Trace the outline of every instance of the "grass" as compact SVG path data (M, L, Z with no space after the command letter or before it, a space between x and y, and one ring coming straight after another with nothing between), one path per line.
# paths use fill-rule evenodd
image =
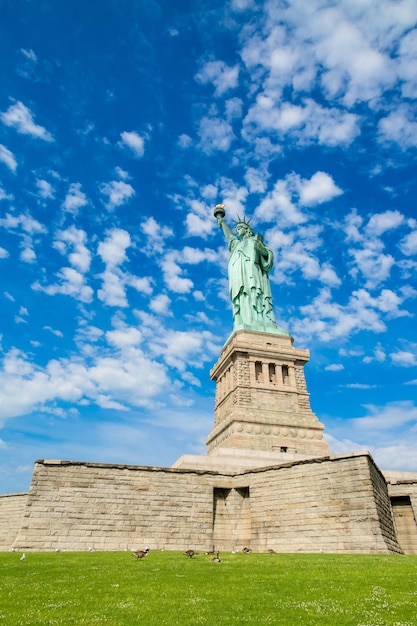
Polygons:
M58 553L27 553L25 561L21 561L19 553L0 553L0 624L11 626L87 625L126 626L142 624L148 626L170 625L193 626L203 624L218 626L240 624L306 626L328 625L335 626L413 626L417 624L417 556L303 554L221 554L221 564L212 563L211 558L201 553L191 560L178 552L152 552L139 562L126 552Z

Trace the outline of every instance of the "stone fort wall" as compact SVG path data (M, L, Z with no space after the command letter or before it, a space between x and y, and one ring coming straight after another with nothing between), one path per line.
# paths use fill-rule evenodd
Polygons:
M398 540L405 554L417 554L417 475L405 472L397 472L397 477L394 472L387 472L388 487L391 498L391 503L396 531Z
M386 483L370 456L362 454L348 457L335 457L321 461L298 463L278 470L256 470L252 472L251 495L254 509L252 532L252 539L259 549L264 551L271 547L280 552L289 552L376 553L399 552Z
M206 474L159 468L54 461L37 461L35 467L32 482L22 523L13 547L23 550L119 550L142 548L176 550L190 545L202 547L210 545L213 507L212 482Z
M11 493L13 494L0 495L0 551L6 551L10 549L21 527L23 515L25 511L27 502L27 493Z
M397 542L386 482L369 454L362 453L291 463L281 466L230 473L210 471L51 461L36 461L30 493L20 500L26 499L25 509L16 515L18 530L6 549L28 550L121 550L147 547L151 549L184 550L191 547L198 550L241 550L245 545L255 551L308 552L330 552L385 553L402 551Z

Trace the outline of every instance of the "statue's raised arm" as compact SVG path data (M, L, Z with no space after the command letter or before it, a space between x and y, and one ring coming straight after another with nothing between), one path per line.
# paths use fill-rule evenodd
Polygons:
M272 269L274 260L272 250L266 246L262 234L255 234L247 219L238 219L235 226L236 236L225 221L225 212L224 205L218 204L214 212L218 224L227 239L230 253L228 266L229 290L233 310L234 330L246 329L264 332L287 333L278 329L275 321L270 283L268 273Z

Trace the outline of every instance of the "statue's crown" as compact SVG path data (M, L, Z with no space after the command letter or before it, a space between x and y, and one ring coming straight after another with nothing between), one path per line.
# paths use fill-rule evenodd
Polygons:
M251 220L246 218L246 216L243 216L243 218L239 217L239 215L237 215L237 220L234 220L235 229L239 224L242 224L249 227L252 231L253 233L253 229L250 223L251 221Z
M237 216L237 220L234 220L235 225L242 224L250 225L251 219L247 219L244 215L242 219L238 214Z

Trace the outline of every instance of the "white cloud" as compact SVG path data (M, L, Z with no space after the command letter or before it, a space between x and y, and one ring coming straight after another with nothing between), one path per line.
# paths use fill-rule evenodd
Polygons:
M4 163L13 173L15 173L17 168L17 162L15 157L11 151L7 148L4 145L0 144L0 162Z
M237 65L231 67L222 61L209 61L203 65L203 66L195 76L196 80L204 84L211 83L215 86L215 95L219 97L229 90L238 87L239 70L239 66Z
M250 193L265 193L267 189L267 180L269 176L268 172L250 167L246 171L244 177Z
M345 367L341 364L331 364L323 368L327 371L334 371L332 372L342 371L344 368Z
M25 214L21 214L19 217L20 224L23 231L31 235L36 234L47 233L47 228L37 220L32 217L29 213Z
M407 115L398 111L397 103L392 99L392 110L386 106L388 90L401 89L404 97L414 99L417 93L417 77L414 69L417 57L416 15L412 0L387 1L382 12L376 0L369 0L364 11L363 3L347 0L335 3L319 0L309 1L295 0L284 7L271 1L262 4L262 22L258 21L258 28L243 28L240 34L242 43L240 54L251 82L252 93L256 93L256 101L250 103L243 134L252 141L264 131L276 135L275 141L288 134L301 143L316 141L323 145L349 145L358 135L362 121L352 110L363 102L368 103L371 110L384 112L385 117L380 124L381 138L399 142L404 147L415 145L415 123L410 109ZM316 101L305 97L308 92L313 93L313 89L318 93ZM360 114L368 115L363 109Z
M106 204L107 209L111 210L126 203L129 199L135 195L135 191L131 185L122 181L110 181L112 182L100 184L100 192L109 198Z
M402 93L405 98L415 99L417 96L417 81L415 71L415 66L417 62L417 29L415 28L403 37L400 43L398 59L398 74L402 81L401 87Z
M417 229L411 232L404 237L400 243L400 248L403 253L408 256L412 255L417 254Z
M43 327L43 329L48 331L52 334L58 337L63 338L64 335L63 335L62 331L55 329L54 329L50 326L47 325Z
M57 231L54 246L57 249L63 254L67 253L69 247L74 250L68 255L69 262L79 271L83 273L87 272L90 266L91 260L91 254L87 247L86 248L87 235L85 231L81 229L77 229L74 225L63 231Z
M47 199L48 198L54 198L54 189L52 185L47 181L43 179L37 179L36 181L36 185L38 189L39 195L43 198Z
M127 147L133 152L136 157L142 157L144 154L144 144L145 146L144 138L135 131L125 131L121 133L122 144Z
M404 350L401 350L394 353L390 353L390 357L395 365L406 367L412 367L417 365L417 353Z
M365 287L373 288L386 281L389 276L395 261L394 257L390 254L384 254L378 248L382 247L382 243L380 246L375 242L373 246L367 241L369 247L361 249L350 249L349 251L355 262L355 268L350 272L354 277L359 270L366 279Z
M68 191L64 200L63 208L67 211L75 215L77 215L80 208L88 204L88 199L84 192L82 192L80 183L71 183Z
M179 293L188 293L194 288L194 283L188 278L183 277L184 269L180 266L184 264L195 265L204 262L218 263L218 252L208 248L203 249L186 246L182 250L174 251L172 250L165 255L161 262L162 269L166 286L172 291Z
M390 276L391 270L395 263L395 259L392 254L384 253L385 246L381 237L385 233L396 229L404 223L404 216L398 211L386 211L382 213L372 215L365 227L363 218L358 215L355 208L346 218L344 228L347 240L355 242L358 247L347 250L355 262L349 273L355 278L361 275L366 279L365 287L373 288L386 281Z
M150 303L149 307L154 313L166 315L171 315L170 309L171 301L169 297L165 294L159 294L152 299Z
M127 180L131 178L131 177L128 172L122 169L121 167L117 166L115 168L115 172L117 176L123 180Z
M9 255L9 253L5 248L1 247L0 248L0 259L3 259L8 257Z
M349 420L352 425L355 429L362 430L376 431L394 429L412 422L417 422L417 407L410 401L399 401L391 402L384 406L378 406L370 404L364 405L368 412L368 416L355 418Z
M378 387L375 385L373 385L361 383L352 383L346 385L346 388L355 389L372 389Z
M102 284L97 293L99 299L109 306L128 307L128 301L126 291L126 286L129 286L141 293L148 295L152 293L151 279L147 277L139 277L123 271L120 266L128 259L126 252L128 248L132 246L130 236L128 232L122 229L115 228L107 232L106 239L98 244L98 254L106 266L105 271L98 276L102 279Z
M177 143L181 148L185 149L190 147L193 143L193 142L192 138L188 135L183 133L184 134L179 135Z
M26 50L28 49L21 48L20 51L26 58L34 62L38 61L37 60L37 57L35 53L32 49Z
M102 285L97 294L98 298L108 306L127 307L128 304L125 287L125 277L119 266L127 260L126 250L131 246L131 241L129 233L122 229L115 228L107 233L107 237L104 241L99 243L98 250L98 254L106 265L106 270L99 276L102 280Z
M283 180L279 180L275 183L274 187L263 199L255 211L255 215L258 219L271 222L276 220L283 226L298 224L305 222L307 218L296 206L296 198L293 197L300 179L297 175L289 175Z
M328 174L324 172L318 171L312 176L310 180L301 180L299 193L300 197L300 204L306 206L312 206L326 202L342 194L343 192L334 182L332 177Z
M124 280L126 284L134 289L140 293L148 295L152 294L153 289L152 287L153 279L148 277L138 277L124 272Z
M335 184L333 178L325 172L318 171L309 179L303 179L298 174L292 173L276 182L273 189L265 196L255 211L255 216L259 219L270 221L278 221L281 227L292 225L301 224L307 220L307 216L302 213L301 207L318 205L327 202L344 192Z
M314 24L318 33L320 28L322 37L316 39L316 51L318 59L328 70L324 72L322 80L324 88L330 98L341 97L347 105L352 105L358 101L368 101L381 96L384 90L395 82L394 65L389 56L385 55L373 46L370 40L353 21L348 22L342 12L336 9L330 9L317 12L314 22L325 20L325 28L318 24Z
M15 104L10 106L8 110L0 115L0 117L4 124L8 126L16 129L18 133L27 134L35 138L50 142L54 141L53 136L42 126L35 124L31 111L21 102L19 101Z
M25 240L22 246L22 248L20 254L20 258L23 262L28 263L34 263L36 260L36 254L32 246L32 242L29 240Z
M235 119L239 119L242 117L243 101L239 98L235 97L227 100L225 104L225 110L227 121L231 121Z
M166 239L173 237L173 230L169 227L159 224L152 216L144 220L141 224L141 228L147 237L148 238L147 245L147 250L160 253L164 250Z
M212 117L203 117L200 121L198 132L200 140L200 147L205 153L209 154L216 151L226 152L230 147L235 137L231 124L224 119Z
M194 213L191 212L186 214L186 222L187 234L191 236L199 236L205 238L212 233L215 225L211 220L207 219L207 217L201 217Z
M294 335L307 341L316 336L320 337L321 341L326 342L342 338L347 338L352 334L364 330L376 333L380 333L386 330L385 316L389 318L401 317L409 314L399 309L402 299L389 290L382 290L379 296L373 298L364 288L353 292L347 304L343 305L332 300L329 288L323 288L318 296L309 304L301 307L300 311L304 317L293 321L291 330Z
M15 197L11 194L7 194L1 185L0 186L0 201L3 200L13 200L14 198Z
M41 285L39 281L35 281L30 287L35 291L39 291L51 296L59 294L68 296L85 303L91 303L93 296L93 292L92 288L85 284L85 278L83 274L73 268L67 267L63 267L57 274L58 283L45 286Z
M334 107L327 108L316 103L311 99L305 99L302 105L296 105L289 103L275 102L273 98L259 95L254 105L251 106L244 122L243 137L252 142L259 133L269 132L281 138L287 135L291 136L301 144L313 141L325 146L350 145L360 132L358 116Z
M156 335L150 346L151 349L156 356L162 356L167 365L176 369L181 372L185 372L187 367L190 366L201 368L204 362L210 361L218 348L214 342L215 338L209 331L197 332L194 331L184 332L168 330L165 333Z
M177 261L177 253L173 252L168 252L161 262L161 266L163 273L165 283L168 289L176 293L189 293L193 288L194 284L189 278L185 278L182 276L183 270L179 265Z
M107 331L106 335L106 339L110 345L112 345L118 348L123 348L131 346L135 346L141 343L143 338L139 330L133 327L122 327L111 331Z
M365 230L369 236L377 237L390 230L395 229L404 223L404 216L398 211L386 211L383 213L373 214L370 218Z
M375 361L379 362L380 363L384 362L386 359L386 354L380 343L378 343L375 348L372 356L366 356L363 358L363 362L366 363L371 363Z
M179 258L181 258L182 262L188 264L192 264L192 265L207 261L215 263L218 261L218 254L216 251L209 248L193 248L189 246L185 246L179 253Z
M254 0L232 0L231 3L231 8L235 11L244 11L251 8L255 8L255 4Z
M395 142L404 149L417 146L417 122L413 121L414 114L407 105L402 104L378 122L379 137L382 142Z
M165 367L145 354L137 346L140 338L137 329L127 329L123 332L106 334L110 351L105 348L93 357L91 365L87 365L79 355L69 359L51 360L43 368L35 365L20 351L13 349L4 356L0 373L0 418L3 422L11 417L27 414L35 410L41 411L51 409L58 400L73 404L91 402L104 408L155 407L156 403L155 397L170 388L170 382L166 374Z
M39 243L38 239L36 235L44 234L48 232L45 226L36 220L28 213L18 215L14 215L7 213L4 218L0 218L0 227L3 227L9 231L20 231L20 246L21 250L20 255L20 259L24 262L30 264L36 262L36 254L34 248L35 243Z
M131 239L129 233L122 229L115 228L107 232L106 240L98 244L98 254L102 259L105 264L111 268L117 267L127 259L126 251L131 245Z

